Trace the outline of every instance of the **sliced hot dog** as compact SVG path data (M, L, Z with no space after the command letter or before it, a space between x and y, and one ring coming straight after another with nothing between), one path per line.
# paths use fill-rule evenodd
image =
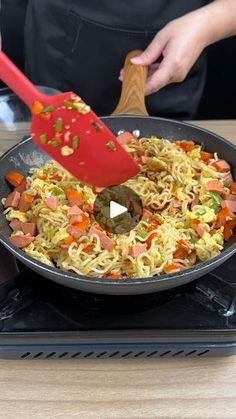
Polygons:
M216 192L220 194L224 193L224 190L222 185L220 181L218 180L213 180L209 181L206 185L206 190L209 191Z
M91 226L90 230L89 231L88 236L90 237L94 234L96 234L100 239L101 247L105 250L111 251L114 248L115 244L114 240L110 239L107 235L96 228L97 227Z
M146 252L147 250L147 245L145 244L143 245L136 245L131 248L130 247L129 254L130 256L134 258L136 258L141 254Z
M222 159L221 159L213 163L212 164L212 165L217 171L222 172L226 172L230 171L230 166L227 161L226 161Z
M14 191L10 193L6 199L5 204L5 208L11 207L13 208L17 208L19 204L21 196L19 192L15 190Z
M16 246L21 249L28 246L31 243L35 240L35 237L26 236L24 235L20 235L22 236L17 236L9 237L9 240Z

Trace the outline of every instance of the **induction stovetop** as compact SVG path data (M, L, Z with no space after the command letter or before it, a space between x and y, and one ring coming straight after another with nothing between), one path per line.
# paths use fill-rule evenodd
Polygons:
M44 278L22 265L18 265L13 256L1 246L0 251L0 358L44 359L73 358L177 357L208 356L224 356L236 353L236 255L212 273L184 286L153 294L133 296L113 296L97 295L71 289L57 284Z

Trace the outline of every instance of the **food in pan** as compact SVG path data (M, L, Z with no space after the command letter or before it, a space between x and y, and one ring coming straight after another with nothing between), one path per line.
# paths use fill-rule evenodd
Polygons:
M53 161L48 161L44 167L31 169L29 175L26 179L19 173L13 172L6 174L6 178L14 190L3 201L5 215L12 230L9 240L16 246L22 249L30 256L48 265L87 276L113 278L111 279L146 277L179 271L192 267L200 261L206 261L223 251L224 241L230 239L236 226L236 184L233 180L229 164L215 153L204 151L202 146L196 144L192 141L171 141L155 137L136 139L133 134L125 132L118 136L119 141L141 166L141 171L138 176L127 181L126 185L135 191L142 200L144 209L142 219L135 229L123 234L114 234L104 230L96 223L93 212L93 206L96 195L101 191L97 188L93 188L79 181Z

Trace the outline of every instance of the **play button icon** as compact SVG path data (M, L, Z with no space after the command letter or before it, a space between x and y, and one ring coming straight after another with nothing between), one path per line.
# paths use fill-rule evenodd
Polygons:
M123 214L128 211L128 209L122 205L113 201L110 201L110 218L114 218L122 214Z
M94 215L97 222L103 229L112 234L120 234L128 232L137 226L142 217L143 211L142 202L140 198L132 189L122 185L111 187L105 189L100 193L97 196L94 203Z

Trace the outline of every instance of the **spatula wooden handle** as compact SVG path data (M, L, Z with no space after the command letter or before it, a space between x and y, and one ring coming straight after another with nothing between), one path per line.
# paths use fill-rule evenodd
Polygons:
M145 86L147 75L147 66L137 65L133 64L130 59L140 54L142 51L138 50L134 50L127 54L124 66L124 73L122 87L121 96L119 102L112 115L128 114L136 115L149 116L145 105Z

